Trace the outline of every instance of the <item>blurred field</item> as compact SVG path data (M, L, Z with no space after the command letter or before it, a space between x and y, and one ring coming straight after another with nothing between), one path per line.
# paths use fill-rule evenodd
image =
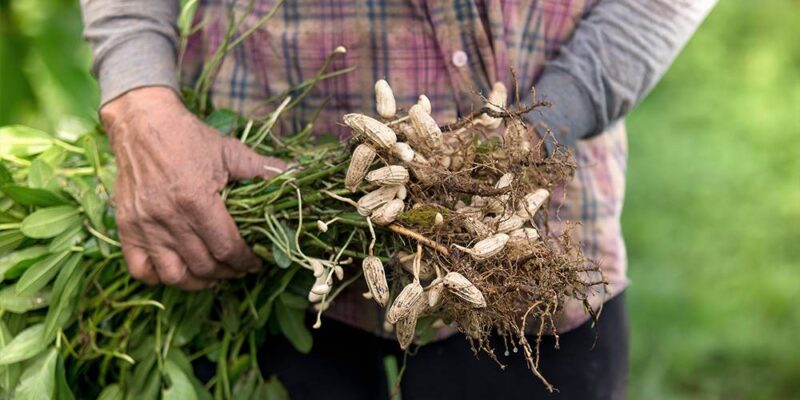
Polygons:
M800 28L800 2L793 0L748 1L730 0L720 3L661 84L629 118L630 152L629 187L624 218L633 284L629 290L633 339L630 399L788 399L800 396L800 311L796 308L800 297ZM87 72L89 53L80 40L80 16L74 0L0 0L0 124L23 123L45 128L67 130L93 121L98 97L95 84Z
M658 87L629 119L630 150L629 187L623 221L630 255L630 274L633 281L629 294L633 334L632 399L787 399L800 397L800 311L797 307L800 296L800 40L800 1L722 1Z

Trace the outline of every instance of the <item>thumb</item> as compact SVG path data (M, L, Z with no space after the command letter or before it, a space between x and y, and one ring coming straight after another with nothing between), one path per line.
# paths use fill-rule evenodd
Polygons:
M266 179L270 178L276 175L281 171L285 170L287 166L285 162L277 158L264 156L258 154L239 141L233 138L224 138L222 148L223 161L229 174L229 180L241 180L259 177Z

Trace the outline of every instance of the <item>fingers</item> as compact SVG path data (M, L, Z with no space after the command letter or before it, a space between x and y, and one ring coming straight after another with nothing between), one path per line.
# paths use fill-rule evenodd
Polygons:
M192 275L204 279L225 279L242 277L244 273L233 269L229 266L215 259L209 251L205 243L193 232L180 236L177 241L180 245L177 250L179 254L185 263Z
M271 157L262 156L258 154L239 141L233 138L224 138L222 147L223 155L223 159L229 174L231 180L237 180L250 179L256 177L260 177L267 179L286 169L286 163L279 159Z
M194 214L198 216L197 212L202 212L202 218L192 218L192 227L199 237L205 244L213 258L241 272L257 272L261 266L261 261L251 250L240 235L237 227L227 210L222 199L217 196L212 196L201 202L196 202L194 207L200 206L200 210L194 210Z
M167 285L174 286L187 291L195 291L209 288L214 285L214 280L204 280L192 275L183 261L176 253L171 250L164 248L154 249L152 254L152 258L155 265L155 269L161 282Z
M201 290L210 287L216 280L241 277L248 271L260 269L260 262L246 245L240 236L220 197L214 194L183 202L184 210L175 210L183 217L178 219L161 216L155 219L154 216L131 218L131 212L118 212L119 231L124 254L132 277L149 284L161 283L187 290ZM199 224L192 221L205 221L210 218L211 222ZM214 225L221 220L222 230ZM197 234L202 231L203 237ZM199 230L192 224L199 226Z
M159 283L159 278L150 259L144 249L136 246L127 244L123 242L122 245L122 252L126 262L129 273L133 278L150 285L154 285Z

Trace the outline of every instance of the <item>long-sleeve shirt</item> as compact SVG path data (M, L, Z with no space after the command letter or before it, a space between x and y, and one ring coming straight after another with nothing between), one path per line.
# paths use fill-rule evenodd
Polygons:
M331 70L355 65L358 71L319 83L289 116L294 129L302 127L323 104L314 129L345 134L338 119L346 112L374 112L373 81L384 78L390 82L400 105L411 106L422 92L430 97L437 121L449 122L480 107L482 102L475 92L487 93L493 82L500 81L512 88L512 68L522 89L536 84L537 94L554 104L548 109L533 111L528 117L553 130L556 140L571 147L579 167L573 180L552 195L553 233L565 230L565 221L581 222L573 235L581 242L585 255L599 262L609 285L590 296L595 307L627 286L627 262L620 224L627 154L626 133L621 120L653 87L711 8L716 0L576 0L546 1L527 0L389 1L343 0L333 1L289 0L277 14L224 60L211 90L212 100L219 106L250 113L263 100L314 76L329 53L342 44L349 51L334 61ZM94 71L99 80L104 104L133 88L156 85L176 88L177 1L151 0L82 0L87 37L95 52ZM196 15L205 28L190 39L184 65L184 78L191 82L196 65L215 50L226 30L230 10L241 14L248 2L205 1ZM382 314L352 293L339 298L328 313L351 324L379 332ZM559 326L562 331L577 326L588 318L580 303L566 303ZM274 6L274 0L258 0L239 31L245 32Z

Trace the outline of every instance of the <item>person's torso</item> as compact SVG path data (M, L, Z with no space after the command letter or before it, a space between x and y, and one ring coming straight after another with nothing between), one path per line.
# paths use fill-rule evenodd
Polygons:
M399 107L409 108L422 93L430 97L434 116L441 123L451 122L481 106L480 93L486 94L494 81L500 81L513 88L512 69L522 91L534 85L546 61L558 55L559 49L569 39L583 15L589 11L596 0L465 0L447 1L399 0L339 0L335 1L289 0L280 7L272 18L260 27L225 59L211 90L211 99L216 105L245 113L270 111L278 104L263 102L317 76L329 55L342 45L347 52L334 57L327 71L333 72L354 66L354 71L318 82L284 121L283 130L298 130L318 113L314 122L315 132L329 132L344 136L350 134L340 122L341 116L349 112L376 113L373 86L378 79L386 79L392 87ZM624 124L618 123L604 134L587 141L579 141L573 150L579 166L575 179L560 192L553 195L552 208L563 221L571 220L581 222L574 235L582 242L586 256L600 260L610 285L610 293L615 294L625 286L625 252L619 224L624 188L624 172L627 153ZM224 36L232 8L241 17L249 1L215 1L204 1L196 19L207 25L189 41L185 78L191 80L192 66L214 52ZM364 302L357 291L350 291L335 302L328 315L368 330L381 331L382 311ZM255 26L276 4L271 0L256 0L253 9L237 32L244 32ZM567 305L561 327L567 329L578 325L587 319L579 304ZM564 223L555 221L555 233L564 228Z

